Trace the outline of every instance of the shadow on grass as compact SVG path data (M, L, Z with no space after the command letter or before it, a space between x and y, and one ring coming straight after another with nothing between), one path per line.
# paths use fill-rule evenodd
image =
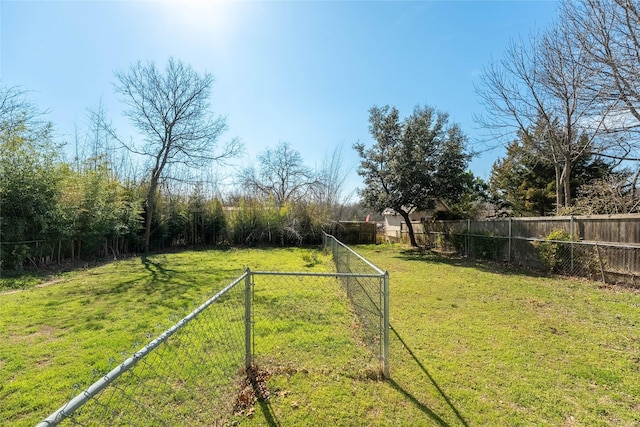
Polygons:
M258 400L260 406L266 422L268 426L273 427L280 427L282 425L276 417L271 405L267 399L258 399Z
M426 368L399 334L396 329L390 326L390 328L406 350L416 363L424 374L435 388L451 409L462 425L467 427L470 426L445 392L438 384ZM395 389L401 393L415 405L419 409L443 427L450 425L441 417L421 402L393 379L389 379L389 384Z
M163 282L167 282L171 280L177 271L166 269L162 262L154 261L145 255L140 258L146 270L150 272L151 276L151 283Z
M266 423L268 426L275 427L280 427L281 425L274 412L269 401L270 395L267 384L267 380L269 376L268 372L253 366L246 370L246 381L250 384L255 397L255 401L259 404ZM245 400L245 404L250 403Z
M442 264L459 267L473 268L484 272L509 275L523 275L531 277L548 277L542 272L523 268L497 261L478 259L464 258L457 255L445 255L423 249L412 248L400 251L398 258L407 261L419 261L437 264Z
M0 294L4 292L27 289L34 287L39 283L44 282L47 276L43 273L38 271L11 271L3 270L0 275Z

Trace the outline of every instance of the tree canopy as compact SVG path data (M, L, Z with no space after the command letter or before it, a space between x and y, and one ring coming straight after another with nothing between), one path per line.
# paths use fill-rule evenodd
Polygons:
M54 125L46 119L46 113L28 100L28 90L0 83L0 271L42 266L66 260L86 260L193 245L248 244L318 244L322 229L332 222L347 218L364 218L366 213L343 209L342 191L346 177L340 150L329 151L319 171L306 167L300 154L285 143L260 153L260 177L273 184L274 193L262 193L245 185L241 196L236 198L232 188L223 193L213 182L203 180L202 168L236 154L240 146L236 139L221 145L216 138L226 129L226 120L210 112L208 97L213 79L209 74L198 74L188 66L172 59L164 70L158 70L154 64L135 63L128 72L115 74L121 80L117 88L127 107L125 112L141 133L125 141L119 137L102 105L87 114L87 121L76 126L70 161L66 159L62 143L58 143ZM273 206L278 195L283 206Z
M204 166L214 161L219 161L236 155L240 148L239 142L234 139L217 152L217 140L226 129L226 120L222 117L216 117L210 110L209 96L214 82L213 76L208 73L200 74L187 65L170 57L164 71L159 70L153 62L145 64L141 62L134 63L127 72L116 72L117 83L116 90L127 107L125 113L144 138L144 144L140 147L134 143L124 144L129 150L146 157L150 160L150 166L146 199L145 238L145 250L148 251L155 197L160 181L169 177L171 169L183 165L191 168Z
M244 169L241 178L242 185L247 190L263 197L272 198L278 207L282 207L286 203L303 199L319 184L319 180L309 168L305 166L302 157L299 152L291 147L289 143L281 142L274 148L266 149L258 155L257 168L252 166Z
M508 144L506 155L495 162L492 168L490 186L494 199L505 202L515 216L537 215L542 216L553 214L556 210L555 200L556 186L556 179L554 167L543 160L538 152L538 145L532 138L542 138L535 129ZM588 150L574 161L569 178L572 199L576 197L580 188L612 173L613 165L597 157L592 156Z
M476 118L489 131L492 137L507 143L517 134L536 145L537 164L553 168L555 175L555 184L547 189L554 191L556 212L566 211L572 207L576 189L572 180L574 167L586 157L593 156L629 163L639 161L640 97L637 89L640 82L639 42L640 4L637 0L622 1L612 0L589 0L582 2L564 1L557 21L542 32L512 41L499 61L493 61L483 70L477 91L482 102L486 107L486 113ZM546 198L546 194L537 193L538 197Z
M369 131L375 143L367 149L363 143L354 144L354 148L362 159L357 173L364 178L364 188L359 192L364 204L379 212L387 208L391 208L401 215L407 224L411 245L417 246L409 215L414 210L425 210L434 208L438 199L456 202L464 192L462 175L465 173L470 157L466 150L466 137L456 124L449 124L448 115L427 106L417 106L408 117L401 119L397 108L388 106L381 107L374 106L369 111Z

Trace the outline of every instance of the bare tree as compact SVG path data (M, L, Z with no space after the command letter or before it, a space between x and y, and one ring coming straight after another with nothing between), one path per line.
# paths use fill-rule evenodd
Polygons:
M589 215L604 214L623 214L640 212L640 170L633 172L629 170L624 170L595 181L580 188L576 201L576 211L581 214Z
M87 127L84 142L84 149L89 151L89 156L95 158L101 157L108 162L110 169L114 176L124 182L144 182L146 175L137 169L132 158L135 154L126 148L134 145L130 144L123 144L116 131L109 117L108 111L101 101L97 106L87 109L86 116ZM78 146L79 142L76 142L76 159L80 156ZM79 137L77 131L76 133L76 141Z
M282 142L274 149L267 149L258 155L258 168L248 167L242 171L241 181L244 188L264 197L272 197L278 206L283 206L286 202L301 200L307 196L319 182L310 169L304 165L303 160L299 152L291 148L290 143Z
M556 208L571 205L570 177L573 163L587 151L596 147L598 152L607 151L603 141L596 139L604 118L595 109L599 94L589 89L597 70L586 65L590 57L562 26L558 25L549 29L539 37L533 36L526 43L522 39L510 43L501 61L492 63L483 70L480 87L476 90L486 108L486 115L475 117L479 124L491 130L494 136L499 137L520 133L532 146L536 159L554 166L556 173Z
M588 65L597 71L598 78L593 81L591 89L599 94L598 99L601 113L605 118L601 131L614 141L611 151L602 155L621 161L640 161L640 2L636 0L586 0L581 2L564 1L562 7L562 18L573 37L589 57Z
M563 18L575 39L589 56L593 67L597 67L600 74L595 84L603 102L617 107L609 110L619 116L632 116L636 119L632 122L625 120L611 120L608 124L619 129L640 129L640 2L636 0L585 0L581 2L564 1L562 9Z
M7 135L18 133L29 133L35 141L38 139L38 135L49 137L52 130L52 124L42 118L48 112L39 110L34 104L27 99L27 91L18 86L10 86L3 84L0 80L0 133Z
M199 168L237 155L241 147L239 141L235 139L218 148L217 140L227 127L225 117L215 117L210 110L209 98L214 79L210 73L199 74L181 61L170 58L164 70L159 70L153 62L144 64L139 61L131 66L127 72L115 72L117 80L115 89L127 107L125 114L142 135L144 143L138 145L132 141L124 144L127 149L150 160L150 168L148 172L148 188L146 198L145 233L145 251L149 251L149 245L154 202L159 182L169 177L182 166L189 168Z
M18 87L5 85L0 82L0 133L11 132L19 126L25 114L30 116L33 115L34 107L26 101L25 92Z
M350 198L350 194L344 194L346 180L349 170L345 168L343 160L343 145L338 145L331 151L326 153L323 159L322 166L319 176L319 185L317 186L316 197L318 204L323 207L324 211L331 219L340 220L343 212L344 202Z

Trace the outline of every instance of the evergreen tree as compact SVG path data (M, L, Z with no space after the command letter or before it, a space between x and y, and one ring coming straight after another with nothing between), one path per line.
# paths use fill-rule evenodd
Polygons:
M466 137L457 125L449 125L447 114L436 112L432 107L416 107L411 115L401 121L397 108L387 106L370 108L369 129L375 143L367 150L363 144L355 144L354 148L362 159L358 172L364 179L365 188L360 192L363 201L366 205L379 212L387 208L392 208L401 215L407 225L411 244L417 246L409 215L414 210L420 211L434 208L437 199L446 199L454 203L459 201L464 191L464 180L461 178L465 172L470 157L465 151Z

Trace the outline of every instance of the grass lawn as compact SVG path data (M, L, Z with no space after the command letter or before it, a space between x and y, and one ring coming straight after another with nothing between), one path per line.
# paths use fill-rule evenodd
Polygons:
M155 337L187 313L240 275L246 266L259 270L273 270L276 264L278 269L294 271L327 268L320 264L312 268L306 267L311 249L284 249L262 250L195 251L133 258L41 279L47 286L37 287L36 275L29 275L27 289L17 292L12 290L0 295L0 426L9 425L27 426L35 424L58 408L79 391L72 386L78 382L84 388L97 372L107 372L115 359L116 363L124 360L122 352L132 353L149 340L148 333ZM7 281L13 285L19 277L0 278L0 283Z
M596 283L572 279L539 277L494 266L446 259L395 245L358 246L354 249L391 275L391 380L378 380L352 329L353 319L338 287L323 291L327 299L307 288L299 297L301 309L292 304L295 286L285 295L267 285L256 291L257 310L294 314L335 323L334 340L327 337L329 329L308 330L309 341L293 335L291 343L258 347L271 397L242 414L229 416L230 422L245 425L603 425L627 426L640 425L640 293L601 287ZM72 384L86 381L94 370L105 371L108 358L145 341L145 332L159 333L158 324L168 327L167 317L193 307L239 275L245 265L255 270L328 271L332 267L329 258L321 255L315 263L309 249L240 250L187 252L134 258L61 275L48 287L35 287L39 279L28 278L24 292L0 294L0 425L33 425L71 397ZM260 334L287 341L286 324L278 317L263 323ZM5 288L14 287L18 280L14 276Z
M445 259L395 246L357 247L358 252L380 267L389 271L391 278L391 323L395 333L391 343L392 365L392 385L436 424L467 425L585 425L640 426L640 294L619 289L601 288L600 284L577 279L537 277L483 264Z

